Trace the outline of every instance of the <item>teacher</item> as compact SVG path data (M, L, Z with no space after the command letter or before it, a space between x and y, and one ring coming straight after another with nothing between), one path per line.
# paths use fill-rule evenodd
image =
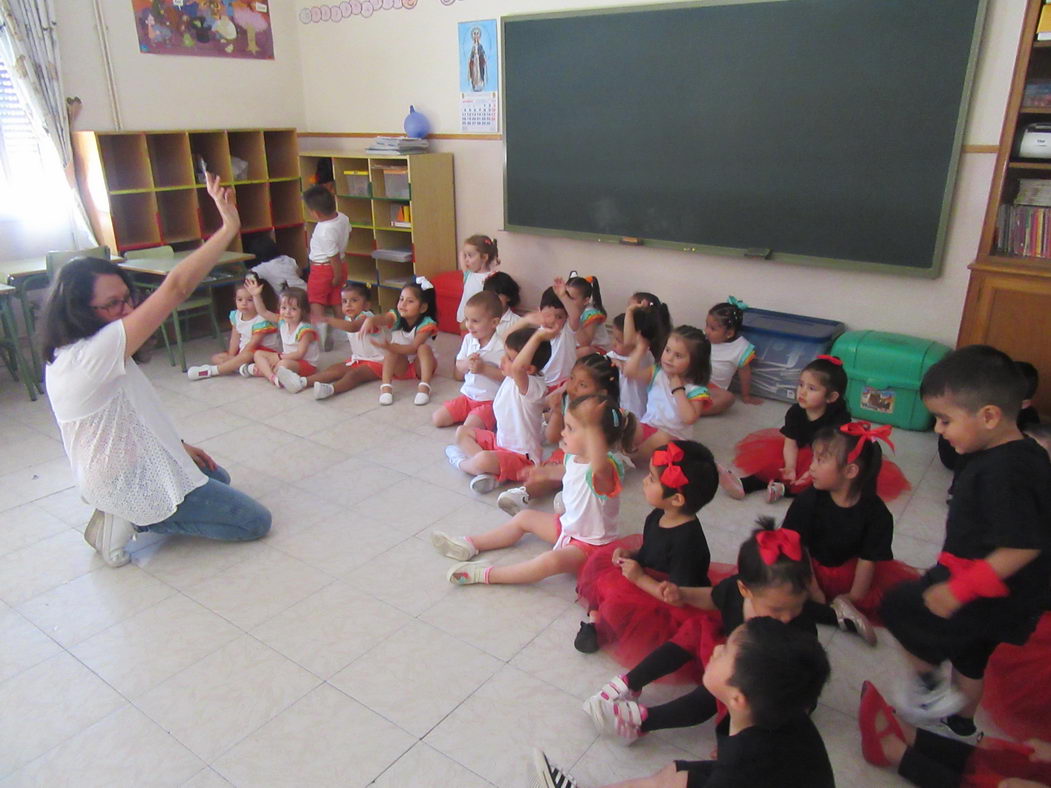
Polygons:
M107 259L79 258L62 267L48 300L43 325L46 388L81 497L96 509L85 530L85 538L109 566L118 567L130 561L125 546L135 532L186 534L228 541L249 541L266 535L272 522L269 510L229 485L230 476L202 450L181 442L173 422L133 356L201 282L239 231L240 220L229 189L220 187L218 176L207 174L207 190L223 219L222 227L198 249L178 264L149 297L136 307L129 275Z

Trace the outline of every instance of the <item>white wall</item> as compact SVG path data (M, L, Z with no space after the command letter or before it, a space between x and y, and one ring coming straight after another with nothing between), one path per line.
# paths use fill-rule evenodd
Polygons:
M942 276L935 280L807 267L653 249L632 249L602 244L503 232L501 141L438 140L434 149L455 153L458 233L462 238L474 232L496 233L506 270L527 286L532 304L553 275L574 268L600 276L606 301L618 305L635 289L648 289L668 299L677 321L701 322L707 307L731 293L757 306L843 320L851 327L900 331L954 344L968 279L967 265L975 258L995 157L989 153L966 153L961 161ZM457 22L514 14L578 8L647 4L642 0L488 0L463 0L447 5L436 0L419 0L414 9L378 10L368 19L355 16L337 23L296 24L304 76L303 91L307 130L319 132L398 132L410 103L428 116L436 133L458 133ZM1026 0L990 0L965 142L971 145L992 145L998 141ZM315 148L353 147L361 141L305 140L303 145ZM310 0L296 0L297 10L318 5ZM347 68L332 66L337 57Z
M100 0L113 68L117 101L123 129L233 128L242 127L301 127L305 121L295 8L287 0L269 3L275 43L275 60L262 61L228 58L164 56L142 53L139 49L132 5L129 0ZM66 96L79 96L84 104L75 129L110 130L115 128L106 81L106 74L93 0L56 0L62 74Z

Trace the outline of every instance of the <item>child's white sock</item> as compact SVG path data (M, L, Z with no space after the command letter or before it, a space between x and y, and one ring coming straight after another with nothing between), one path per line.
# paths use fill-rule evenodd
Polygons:
M468 455L456 444L451 444L445 448L445 453L448 460L451 465L459 471L461 463L468 459Z

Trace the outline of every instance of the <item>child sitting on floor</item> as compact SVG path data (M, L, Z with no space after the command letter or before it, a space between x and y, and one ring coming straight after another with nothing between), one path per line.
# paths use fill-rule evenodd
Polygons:
M280 388L281 384L276 374L276 369L283 367L301 375L312 375L316 370L316 364L321 355L315 327L305 320L309 307L306 292L299 288L287 288L281 294L279 304L279 315L269 312L262 300L263 284L258 281L246 280L246 287L253 297L257 312L268 320L277 323L282 345L280 352L268 349L257 349L254 354L254 362L242 365L239 369L241 375L246 377L261 376Z
M501 271L494 271L487 277L483 286L483 290L495 293L500 299L503 309L500 321L497 328L497 333L502 341L520 319L514 310L520 304L520 286L510 275Z
M277 351L278 329L274 323L258 314L253 297L243 282L235 291L235 309L228 314L232 328L228 351L214 355L210 364L190 367L186 372L191 381L235 373L244 364L252 362L256 349L265 348ZM269 284L263 281L263 300L268 308L277 300Z
M761 400L751 395L751 365L756 359L755 347L741 333L747 304L729 295L727 302L719 303L709 310L705 325L705 334L712 346L711 360L712 374L709 387L712 398L712 407L703 413L707 416L720 414L732 405L735 399L729 388L734 376L739 379L741 398L746 404L759 405Z

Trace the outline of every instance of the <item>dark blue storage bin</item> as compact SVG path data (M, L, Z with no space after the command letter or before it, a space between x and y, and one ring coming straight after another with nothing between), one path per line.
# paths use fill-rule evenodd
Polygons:
M799 375L803 368L819 355L828 353L833 343L846 330L843 322L760 309L752 308L745 311L742 333L756 348L756 359L752 366L751 394L794 403Z

